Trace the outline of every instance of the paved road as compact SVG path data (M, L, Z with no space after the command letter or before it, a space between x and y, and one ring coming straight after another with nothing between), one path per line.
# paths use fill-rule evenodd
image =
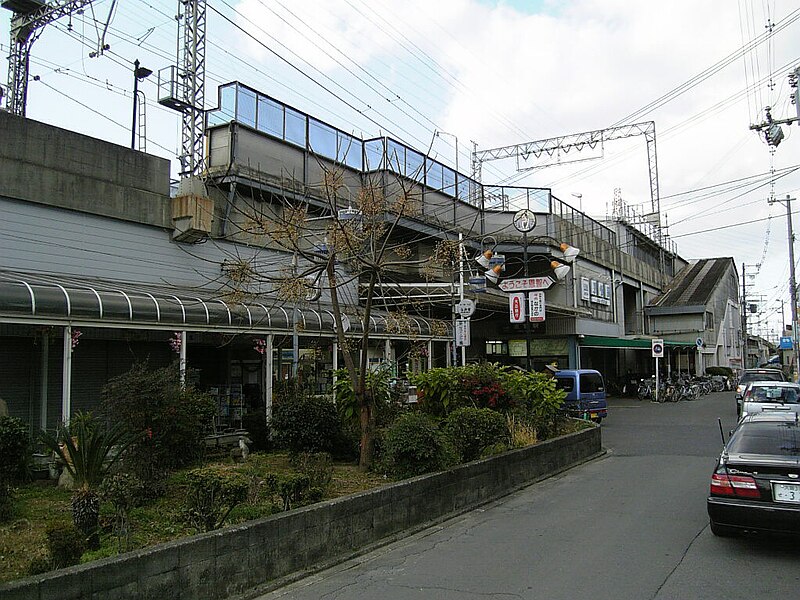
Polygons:
M607 455L476 510L364 556L262 596L260 600L285 599L365 600L582 599L630 600L797 598L800 594L800 544L790 540L751 536L734 539L715 538L708 529L705 503L710 473L721 445L717 417L722 417L725 430L732 428L735 417L733 393L715 393L694 402L659 404L624 399L611 401L610 417L603 424L603 441Z

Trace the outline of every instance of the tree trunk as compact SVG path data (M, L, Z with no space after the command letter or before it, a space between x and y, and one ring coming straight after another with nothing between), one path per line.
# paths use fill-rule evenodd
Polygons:
M99 498L92 490L77 490L71 499L73 521L76 527L84 536L86 540L86 548L92 550L96 549L100 547L98 527L100 507Z
M359 470L363 471L367 471L372 464L374 455L374 438L375 418L373 402L371 394L368 390L364 390L361 395L360 402L360 414L361 436L360 449Z

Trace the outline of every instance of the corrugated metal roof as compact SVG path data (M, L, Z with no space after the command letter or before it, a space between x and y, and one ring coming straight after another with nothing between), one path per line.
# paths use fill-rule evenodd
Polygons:
M652 304L662 307L692 305L705 305L710 301L714 290L724 276L732 262L732 258L715 258L711 259L702 259L688 266L677 275L671 287Z

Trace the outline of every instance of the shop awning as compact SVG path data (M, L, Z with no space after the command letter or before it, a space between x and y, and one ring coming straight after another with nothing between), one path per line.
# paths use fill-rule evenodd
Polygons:
M580 342L581 347L621 348L644 349L651 350L651 338L623 338L586 335ZM688 348L695 348L696 346L690 342L669 340L664 339L665 346L671 349Z
M42 274L31 274L0 271L0 322L28 322L34 324L80 324L104 327L176 328L195 331L270 332L292 332L295 324L301 333L334 334L334 315L330 307L317 303L302 303L296 307L270 299L253 298L238 302L212 290L191 290ZM393 313L373 312L369 324L370 331L382 336L403 338L408 335L430 339L450 340L451 331L448 323L417 316L396 317ZM349 335L363 333L365 323L354 308L346 311Z

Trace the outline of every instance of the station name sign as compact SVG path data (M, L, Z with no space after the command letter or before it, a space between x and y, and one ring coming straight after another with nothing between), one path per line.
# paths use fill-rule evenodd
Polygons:
M555 281L549 277L524 277L526 278L503 279L499 284L500 289L507 292L512 292L536 290L545 290L550 288Z

